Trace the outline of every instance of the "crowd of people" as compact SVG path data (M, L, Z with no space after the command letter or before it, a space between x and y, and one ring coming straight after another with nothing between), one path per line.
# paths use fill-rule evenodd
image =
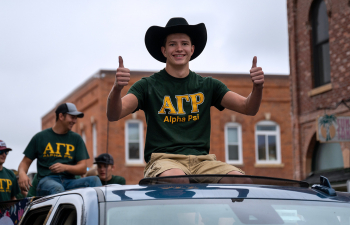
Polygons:
M85 144L80 135L71 131L78 117L81 118L85 115L78 111L73 103L62 103L56 110L56 120L55 125L36 134L31 140L24 152L24 157L19 166L17 178L13 171L8 169L3 166L9 153L12 149L7 147L5 141L0 141L0 201L5 201L14 200L26 197L43 196L59 193L68 190L83 187L95 187L110 184L119 184L124 185L126 182L124 177L114 175L114 159L110 154L104 153L95 158L96 167L87 172L87 160L89 157ZM27 174L29 167L35 158L37 161L37 172L31 180Z
M130 83L130 70L124 67L124 61L120 55L119 60L119 66L116 72L115 82L107 99L107 116L109 121L116 121L138 110L143 110L146 116L147 132L144 153L145 166L144 177L154 177L199 174L223 174L240 175L245 174L242 170L234 166L217 160L215 155L209 154L210 146L210 108L214 106L221 111L227 109L243 114L253 116L258 112L261 103L264 80L264 74L261 67L257 67L257 57L254 55L250 75L253 86L252 91L246 98L228 89L226 85L219 80L208 77L202 77L189 69L189 62L199 56L205 48L207 40L207 31L204 23L190 26L184 18L171 18L165 27L151 26L145 34L145 46L152 57L161 62L165 63L165 68L149 77L145 77L133 84L125 96L121 96L122 89ZM21 190L31 195L42 196L56 193L75 188L99 186L112 183L126 183L124 178L113 176L113 158L109 155L103 154L94 159L97 166L98 176L76 177L85 174L89 157L85 144L80 135L71 131L77 119L85 116L71 103L62 103L56 110L56 122L54 126L38 133L33 137L24 152L24 157L18 168L18 183L13 173L2 166L10 150L3 141L0 147L0 158L1 200L13 199ZM37 174L33 181L26 175L33 159L37 159ZM226 182L224 177L216 182ZM176 117L176 121L170 120L171 116ZM184 179L185 184L189 180Z

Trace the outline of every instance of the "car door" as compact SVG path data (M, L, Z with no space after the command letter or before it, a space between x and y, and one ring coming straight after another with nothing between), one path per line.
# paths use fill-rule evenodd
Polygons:
M67 195L62 195L58 201L57 202L54 209L54 213L50 215L50 217L47 222L47 224L54 225L78 225L83 224L82 221L83 223L85 217L83 216L84 212L84 202L82 197L78 194L69 194Z
M19 225L45 225L48 220L48 219L51 215L56 204L60 197L58 195L57 197L47 198L43 198L36 201L30 205L30 208L28 208L22 217L21 221L20 221Z

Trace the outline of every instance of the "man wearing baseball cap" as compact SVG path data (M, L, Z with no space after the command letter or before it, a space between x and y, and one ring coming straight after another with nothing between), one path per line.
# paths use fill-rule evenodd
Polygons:
M80 135L71 130L78 118L82 118L84 114L78 111L75 105L71 103L63 103L56 108L56 121L54 126L38 133L33 137L24 152L24 157L19 166L19 185L22 190L28 190L31 185L30 179L27 175L28 169L34 159L37 159L37 177L39 181L36 190L37 196L44 196L57 193L76 188L83 187L93 187L102 185L99 179L95 177L90 177L79 179L75 179L75 175L81 175L86 173L88 154L85 144Z
M7 169L7 168L3 167L3 163L4 164L8 154L12 149L7 147L5 142L1 140L0 141L0 201L4 201L15 200L16 198L15 196L20 193L20 190L18 184L17 179L13 171Z
M144 171L144 176L149 177L200 174L231 174L240 175L245 173L238 168L217 160L214 154L209 154L210 144L210 110L212 105L222 112L225 108L240 113L253 116L258 112L261 103L264 78L264 74L261 67L257 67L257 57L254 55L250 75L253 84L252 91L248 97L244 97L230 90L220 81L211 77L202 77L189 69L189 62L199 56L205 48L207 40L207 31L204 23L191 25L183 18L177 17L169 20L165 27L151 26L145 34L145 44L150 55L158 61L165 63L165 68L149 77L145 77L133 84L125 96L121 97L121 90L128 85L130 78L130 70L124 67L123 59L119 56L119 68L117 69L115 83L109 95L107 103L107 114L109 121L116 121L140 109L144 111L147 123L147 132L144 154L147 164ZM218 65L215 61L215 55L213 55L213 66Z
M94 164L97 164L97 170L99 179L100 177L101 182L103 185L112 184L120 184L125 185L126 182L124 177L120 176L117 176L113 175L114 167L114 160L113 158L110 154L104 153L95 158L95 160Z

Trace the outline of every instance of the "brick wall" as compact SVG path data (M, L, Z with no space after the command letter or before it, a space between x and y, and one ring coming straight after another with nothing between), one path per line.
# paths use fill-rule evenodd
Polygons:
M334 106L342 100L350 98L350 2L343 0L325 0L326 4L329 24L329 38L330 54L331 76L331 90L319 93L321 94L309 96L310 91L314 90L313 83L312 56L312 45L310 15L310 10L314 0L287 0L288 16L289 42L291 77L290 75L291 86L292 110L293 142L293 148L295 152L295 179L302 179L306 177L311 170L312 144L316 130L315 121L317 117L324 114L324 110L318 110L317 107L330 107ZM345 106L341 105L337 109L327 110L327 114L335 114L339 116L350 116L349 110ZM349 148L348 144L342 143L342 150L345 155Z

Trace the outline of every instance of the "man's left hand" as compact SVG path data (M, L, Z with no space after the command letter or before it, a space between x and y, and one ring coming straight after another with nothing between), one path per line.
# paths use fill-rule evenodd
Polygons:
M259 87L263 87L264 81L264 72L263 72L261 67L257 67L257 58L258 57L254 56L252 64L252 67L250 71L250 74L253 84L254 82L254 86Z
M56 163L52 165L48 168L50 169L52 173L61 173L65 171L66 171L66 165L61 163Z

